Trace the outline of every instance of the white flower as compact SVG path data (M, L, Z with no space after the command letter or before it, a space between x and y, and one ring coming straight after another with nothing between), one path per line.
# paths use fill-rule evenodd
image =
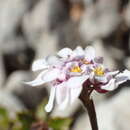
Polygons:
M114 89L120 84L130 79L130 71L126 70L122 73L119 73L119 71L116 71L112 72L105 68L104 69L103 63L103 59L102 57L98 57L96 56L94 48L90 46L85 48L85 50L84 50L79 46L74 50L69 49L71 48L65 48L59 51L56 56L50 56L43 59L38 60L33 63L32 68L33 71L42 70L42 71L37 77L34 81L28 82L27 84L34 86L36 86L41 85L45 83L49 83L51 85L51 89L49 101L45 108L46 111L49 112L52 110L54 102L55 99L58 105L59 105L59 109L63 109L68 105L72 104L75 100L77 98L78 98L82 90L83 84L87 86L85 87L90 87L99 92L105 92L110 91Z

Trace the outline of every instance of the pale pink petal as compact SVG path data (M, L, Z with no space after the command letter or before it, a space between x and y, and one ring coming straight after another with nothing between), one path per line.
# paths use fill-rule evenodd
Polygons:
M70 89L70 103L72 104L79 96L82 90L82 86L80 87Z
M58 85L54 87L56 87L56 98L57 104L61 104L65 99L68 91L67 89L68 89L65 82L62 83Z
M75 56L84 56L85 53L81 46L80 46L76 47L77 48L73 51L75 54Z
M111 79L106 85L102 85L101 88L102 89L109 91L111 91L115 89L117 87L115 83L115 79Z
M44 71L43 71L39 74L35 80L28 82L25 83L32 86L38 86L43 84L47 82L44 80L43 81L43 76L46 74L47 70L46 70Z
M96 54L95 53L95 49L93 47L89 46L85 48L85 58L89 61L93 60L95 58Z
M67 82L67 86L71 88L76 88L82 86L82 84L90 77L87 75L83 75L85 76L79 76L70 78Z
M46 59L47 63L50 65L58 65L56 64L60 65L61 63L60 59L58 57L54 56L48 56Z
M34 61L32 65L32 71L35 71L43 69L47 69L48 67L48 65L45 59L41 59Z
M56 89L57 88L53 87L52 86L49 99L48 103L45 107L46 112L50 112L52 110L54 103L55 95Z
M74 52L69 48L65 48L61 50L56 54L61 57L66 58L69 56L72 56L70 55Z
M42 80L43 79L45 82L49 82L54 80L58 78L60 74L60 70L58 69L53 69L49 71L43 76Z
M59 110L63 110L69 105L70 101L70 89L69 88L65 89L67 90L66 93L64 101L59 105Z

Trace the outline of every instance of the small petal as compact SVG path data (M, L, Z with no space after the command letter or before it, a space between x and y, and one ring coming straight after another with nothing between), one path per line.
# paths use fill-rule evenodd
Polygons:
M119 70L116 71L108 72L107 71L106 75L115 75L119 73Z
M47 70L46 70L44 71L43 71L38 75L36 79L30 82L26 82L26 84L33 86L38 86L43 84L47 82L41 78L46 74Z
M79 96L82 90L82 86L79 87L75 88L73 88L71 89L70 94L70 103L72 104Z
M103 57L96 57L95 59L94 57L94 62L99 64L103 64Z
M49 99L48 103L45 107L46 112L50 112L52 110L54 102L56 89L57 88L53 87L52 86Z
M88 61L90 61L94 59L95 57L95 49L93 47L89 46L85 48L85 56Z
M71 88L76 88L82 86L82 84L90 77L87 75L83 75L85 76L79 76L70 78L67 82L67 86Z
M46 61L44 60L46 59L41 59L34 61L34 63L32 65L32 71L35 71L48 68L48 65Z
M116 78L116 84L117 86L127 81L128 80L130 80L130 71L126 70L124 71L123 72L118 74L115 78Z
M106 85L101 86L101 89L111 91L115 89L117 87L115 83L115 79L111 79Z
M84 56L85 53L81 46L80 46L76 47L76 49L72 52L74 52L76 56Z
M66 58L74 52L69 48L65 48L61 50L56 54L59 56L63 58Z
M124 72L118 74L117 77L121 77L124 76L128 77L129 80L130 78L130 71L126 70L122 71Z
M60 70L58 69L53 69L49 71L44 75L43 79L45 82L49 82L54 80L57 79L60 74Z
M103 83L106 83L107 81L107 77L105 76L95 76L96 81Z

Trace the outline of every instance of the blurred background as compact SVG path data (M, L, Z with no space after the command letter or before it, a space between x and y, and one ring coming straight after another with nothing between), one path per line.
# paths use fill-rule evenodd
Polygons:
M31 72L31 66L33 61L39 58L56 53L60 48L69 47L73 49L78 45L82 46L84 48L88 45L95 46L97 55L104 56L104 64L112 69L118 69L122 70L126 68L130 70L130 0L0 0L0 130L48 130L48 127L52 127L55 130L91 130L87 114L78 100L73 106L72 106L61 112L55 108L49 115L44 112L40 115L55 121L54 117L59 117L62 119L56 118L58 120L67 120L72 119L70 123L64 125L69 127L54 128L53 125L48 126L48 120L42 119L37 116L36 111L38 110L39 104L43 103L41 111L44 110L44 106L47 102L49 93L49 87L39 87L33 88L24 84L23 81L29 81L34 79L38 75ZM130 82L127 82L114 91L104 95L96 93L93 94L96 106L99 130L130 130ZM21 116L23 123L20 127ZM30 116L31 112L36 114ZM26 121L32 119L31 123Z

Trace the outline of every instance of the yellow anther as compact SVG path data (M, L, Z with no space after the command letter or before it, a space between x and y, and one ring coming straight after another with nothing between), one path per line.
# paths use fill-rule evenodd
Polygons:
M104 75L104 71L102 67L97 67L97 68L93 70L95 74L99 76L103 76Z
M81 61L85 64L90 64L90 62L84 59Z
M78 66L74 66L73 69L72 67L70 71L73 72L82 72L81 68Z

